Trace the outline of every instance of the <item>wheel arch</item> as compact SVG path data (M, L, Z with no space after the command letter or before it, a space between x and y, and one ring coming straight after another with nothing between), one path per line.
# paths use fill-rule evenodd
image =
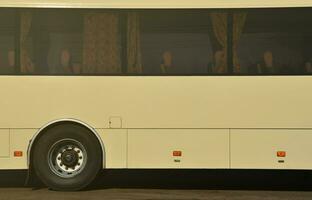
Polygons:
M104 144L100 136L94 128L88 124L82 121L75 119L69 118L65 118L67 119L59 119L51 121L48 123L42 126L34 135L31 139L28 145L27 152L27 165L29 170L31 167L31 160L33 152L32 153L33 147L34 147L36 142L40 136L44 135L47 130L54 127L54 126L62 124L74 124L82 126L88 129L97 139L100 145L101 149L101 153L102 164L101 168L105 168L105 154L106 156L105 148Z

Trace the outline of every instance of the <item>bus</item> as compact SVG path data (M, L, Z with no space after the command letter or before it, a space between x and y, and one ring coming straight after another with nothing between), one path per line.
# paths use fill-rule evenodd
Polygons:
M31 175L37 175L44 184L55 190L79 190L91 184L101 169L283 169L312 170L312 92L312 37L312 2L308 0L264 0L260 1L240 0L161 0L155 1L133 0L65 0L2 0L0 7L0 170L28 169Z

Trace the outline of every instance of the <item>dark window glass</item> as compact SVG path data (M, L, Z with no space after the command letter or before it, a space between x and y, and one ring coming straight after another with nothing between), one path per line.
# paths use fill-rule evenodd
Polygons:
M21 73L30 74L46 74L65 75L86 74L90 75L105 74L118 74L122 73L121 48L120 17L117 12L96 10L85 10L53 9L45 10L26 10L21 13L21 22L23 29L21 30L22 38L25 38L25 41L21 41L22 52L25 52L24 59L21 59Z
M0 13L0 74L13 74L15 70L15 56L16 52L15 49L16 27L15 29L16 23L16 14L14 10L12 10L2 9Z
M262 9L250 10L246 12L246 20L242 26L242 33L240 36L236 51L239 62L235 63L241 67L239 73L246 74L269 74L273 75L282 74L290 75L297 74L311 74L312 70L311 65L312 57L311 50L312 40L311 36L312 30L312 14L311 9ZM235 47L234 45L234 56L235 54Z
M6 9L2 8L0 14L0 74L82 75L233 75L285 75L312 74L312 54L310 50L312 43L312 13L310 8L248 9L226 9L222 10L204 9L133 10L59 9Z
M80 12L76 10L45 10L25 10L20 13L21 19L21 39L20 43L21 49L21 65L20 72L23 74L77 74L81 73L82 57L82 34L83 30L82 17Z
M210 12L206 10L155 10L141 13L141 37L142 59L142 73L147 74L179 75L198 74L223 74L228 73L227 64L227 14L226 12Z

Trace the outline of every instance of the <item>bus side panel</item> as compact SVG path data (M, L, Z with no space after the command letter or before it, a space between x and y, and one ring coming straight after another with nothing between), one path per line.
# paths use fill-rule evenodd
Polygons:
M229 129L128 129L128 167L131 168L229 168Z
M231 147L231 168L252 169L312 169L312 130L306 129L234 129L230 129Z
M103 167L106 168L126 168L127 166L127 129L96 129L100 136L104 145L104 150L105 154L103 160Z
M9 133L9 129L0 129L0 158L7 157L9 156L9 151L10 153L9 148L10 148L9 143L10 137Z
M28 168L27 163L27 150L29 143L29 142L34 134L36 133L37 129L10 129L10 139L9 141L5 141L5 145L9 145L9 152L8 157L4 157L0 158L0 169L26 169ZM18 157L14 157L14 151L22 151L22 155Z
M44 76L2 76L0 80L0 85L7 85L0 88L1 94L6 97L0 103L1 114L6 117L0 117L0 128L10 127L19 128L39 128L44 124L55 119L66 118L74 118L84 122L95 128L110 128L110 116L122 117L122 128L143 128L147 129L156 128L170 129L175 128L202 129L220 128L312 128L310 117L312 113L312 96L310 91L312 83L312 76L223 76L189 76L185 77L175 76L161 76L157 77L143 76L138 77L134 76L92 76L88 77L78 76ZM33 98L40 93L40 98Z

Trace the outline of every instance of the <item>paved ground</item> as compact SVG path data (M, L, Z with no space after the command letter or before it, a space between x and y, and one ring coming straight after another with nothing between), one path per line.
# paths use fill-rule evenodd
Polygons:
M95 183L91 187L84 191L76 192L58 192L49 190L39 183L33 183L33 185L25 187L24 182L26 175L25 171L20 171L0 172L0 200L77 200L171 200L199 200L203 199L216 200L283 200L287 199L292 200L308 200L312 199L312 179L310 173L299 171L228 171L217 170L215 171L199 170L182 170L168 171L158 170L154 171L144 170L123 170L119 171L113 170L104 172Z
M208 190L170 190L148 189L107 189L78 192L57 192L46 190L48 189L33 190L25 188L10 188L6 189L0 189L1 200L57 200L124 200L194 200L240 200L286 200L310 200L312 197L312 192L300 192L274 191L230 191Z

